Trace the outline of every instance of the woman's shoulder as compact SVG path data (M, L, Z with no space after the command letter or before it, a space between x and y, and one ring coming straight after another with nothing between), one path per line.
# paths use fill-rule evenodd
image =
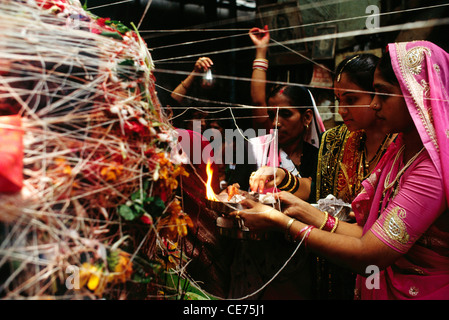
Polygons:
M321 144L331 141L336 141L336 140L340 141L344 141L351 133L345 124L340 124L325 131L322 135L321 140Z
M423 149L416 158L412 165L410 166L412 167L410 171L411 173L415 173L417 172L422 174L426 176L431 176L434 178L441 178L439 173L438 175L438 169L431 157L428 151L424 148ZM438 179L441 180L443 179Z
M321 139L320 148L320 154L325 154L329 152L334 153L341 152L337 150L342 150L351 133L347 128L345 124L342 124L335 127L331 128L324 132Z
M328 129L323 133L323 137L324 135L341 134L346 134L348 131L347 126L343 123Z

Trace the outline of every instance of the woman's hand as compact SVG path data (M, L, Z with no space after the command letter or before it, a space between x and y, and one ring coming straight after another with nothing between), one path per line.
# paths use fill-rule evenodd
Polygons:
M259 202L256 202L248 199L244 199L240 203L245 209L243 210L231 212L230 215L238 219L243 219L245 226L252 230L282 230L283 226L286 224L285 220L291 219L282 213L274 209L273 207L265 205Z
M283 179L284 179L285 175L285 171L281 169L268 166L265 166L260 168L256 171L252 173L249 180L250 188L253 192L257 192L262 193L264 189L272 188L280 184Z
M283 191L273 194L275 198L281 200L283 213L291 217L308 224L311 222L307 218L305 213L315 210L320 211L307 202L288 192Z
M197 73L201 73L206 71L213 65L213 61L210 58L206 57L200 57L196 62L194 66L194 70L193 71Z
M266 48L270 40L270 35L268 30L268 26L267 25L262 29L258 28L255 27L251 29L250 28L249 35L252 41L257 48Z

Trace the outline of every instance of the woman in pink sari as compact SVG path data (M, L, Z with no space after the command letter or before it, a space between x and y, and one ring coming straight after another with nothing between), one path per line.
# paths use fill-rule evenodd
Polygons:
M284 231L289 238L304 242L306 247L327 258L350 268L358 273L355 297L361 299L449 299L449 123L449 54L430 42L416 41L416 42L389 44L387 53L376 70L374 81L376 95L371 104L382 124L381 128L384 133L399 133L398 138L389 148L370 177L363 182L363 189L353 202L352 206L357 219L357 225L351 225L338 220L283 191L278 197L284 202L283 213L252 202L246 202L248 209L236 213L250 229L272 228Z

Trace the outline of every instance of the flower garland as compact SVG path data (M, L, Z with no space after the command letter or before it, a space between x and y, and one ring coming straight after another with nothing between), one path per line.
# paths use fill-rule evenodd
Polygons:
M70 298L166 298L179 293L164 282L164 272L170 271L172 281L186 261L177 245L193 225L176 194L179 178L188 175L182 164L169 157L177 142L176 132L166 119L156 95L152 60L148 48L137 32L117 21L98 17L84 10L77 0L5 0L0 5L0 17L5 23L0 26L1 47L0 59L3 93L0 109L21 115L22 124L14 129L23 133L23 187L19 193L0 194L0 205L6 208L0 217L6 232L0 235L1 246L8 249L0 252L0 260L9 262L9 277L0 288L0 295L9 298L26 297L35 299L59 296ZM0 131L4 129L0 115Z

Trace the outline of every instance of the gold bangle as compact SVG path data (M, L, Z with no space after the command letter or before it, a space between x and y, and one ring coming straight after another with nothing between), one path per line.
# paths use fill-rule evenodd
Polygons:
M295 220L296 219L292 218L288 221L286 228L286 236L287 240L291 240L290 229Z
M294 183L292 187L288 190L285 191L290 192L295 189L298 181L297 180L295 175L294 177L292 173L293 180L294 178Z
M330 232L332 233L336 230L339 220L339 219L335 217L335 221L336 219L334 226Z
M324 211L325 215L325 218L322 224L319 228L321 230L323 229L327 222L329 217L329 215L327 211Z
M289 186L289 185L291 182L292 174L290 172L286 171L286 174L288 174L288 182L283 186L279 186L277 187L281 190L285 190L285 187Z

